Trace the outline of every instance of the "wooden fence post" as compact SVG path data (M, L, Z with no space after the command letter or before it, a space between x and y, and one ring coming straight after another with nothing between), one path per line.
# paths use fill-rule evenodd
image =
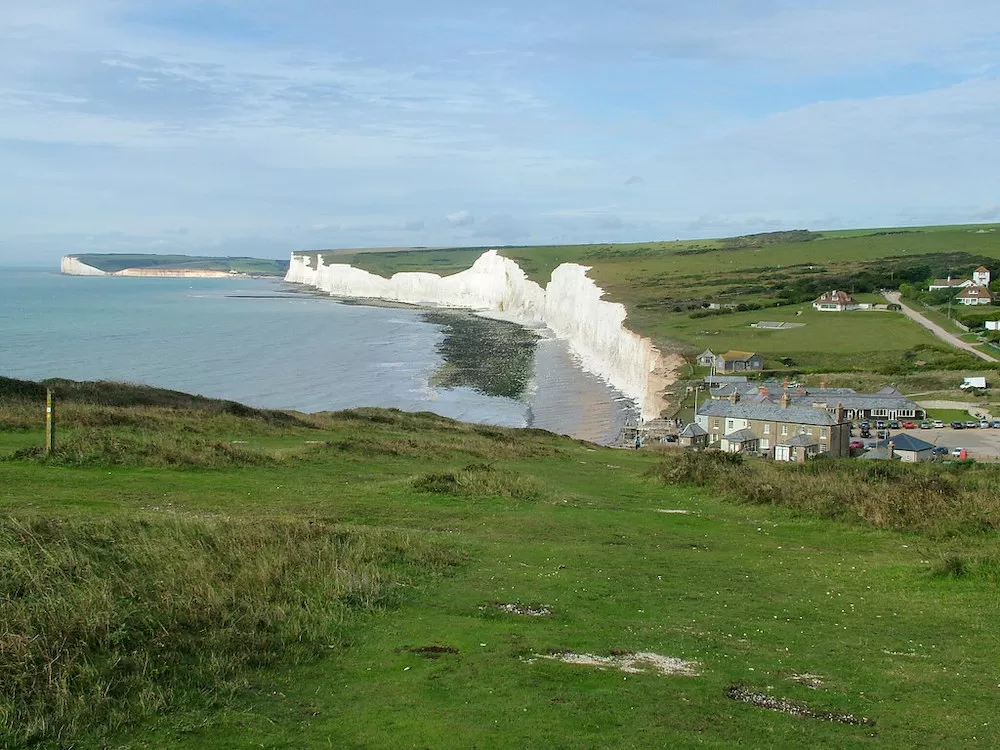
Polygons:
M54 395L51 389L47 389L46 396L46 412L45 435L45 453L51 453L55 450L56 434Z

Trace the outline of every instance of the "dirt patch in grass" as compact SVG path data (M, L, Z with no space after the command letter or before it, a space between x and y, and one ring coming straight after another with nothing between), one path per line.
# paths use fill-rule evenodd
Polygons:
M407 647L405 650L411 653L420 655L426 658L435 659L439 658L445 654L449 654L454 655L459 653L459 649L454 647L437 645L428 645L417 647Z
M488 605L481 606L480 609L485 610L487 606L496 608L507 613L525 616L537 617L550 616L553 614L550 608L543 606L534 606L522 605L518 603L508 603L494 602Z
M650 652L635 652L613 651L610 656L601 656L587 653L561 652L544 655L535 655L539 658L558 661L569 664L617 669L623 672L635 674L652 672L667 676L699 676L699 666L697 662L657 654Z
M733 684L727 689L726 694L729 699L749 704L759 708L785 713L791 715L853 725L866 726L874 726L875 721L870 718L835 712L813 710L803 704L764 693L753 692L741 684Z

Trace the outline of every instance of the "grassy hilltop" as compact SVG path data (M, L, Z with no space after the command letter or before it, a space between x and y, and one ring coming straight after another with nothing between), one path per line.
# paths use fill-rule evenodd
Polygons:
M245 257L210 257L179 255L137 254L83 254L75 256L83 263L108 273L112 273L131 268L173 270L191 270L233 272L241 274L265 276L284 276L288 268L288 261Z
M895 375L915 370L917 360L930 369L982 369L983 362L959 353L898 314L872 313L837 315L815 312L809 303L825 291L841 288L869 302L883 301L872 292L949 274L964 275L984 264L1000 276L1000 232L997 225L958 226L813 232L791 231L713 240L563 246L503 247L500 252L517 262L533 280L545 285L553 268L566 261L591 266L590 274L611 300L626 304L629 326L670 349L679 346L692 355L708 347L717 353L731 348L758 351L769 367L781 367L780 358L789 357L802 372L879 371ZM484 247L331 255L326 260L345 262L384 276L401 271L425 270L447 275L470 267ZM757 330L749 326L760 320L805 323L805 327L788 330ZM712 304L734 306L736 310L706 310Z
M0 378L0 586L0 747L156 748L503 747L983 747L992 741L996 716L1000 505L994 466L897 466L818 460L801 469L650 451L606 449L537 431L468 425L432 415L373 409L311 415L267 411L165 391L117 384L48 383L58 393L59 447L53 456L40 454L43 386ZM607 659L602 668L564 661L571 653ZM659 674L657 667L684 666L680 674ZM617 668L638 657L638 672Z

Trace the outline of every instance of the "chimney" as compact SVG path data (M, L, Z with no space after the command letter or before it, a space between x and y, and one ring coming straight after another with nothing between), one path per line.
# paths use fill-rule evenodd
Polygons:
M844 423L845 419L845 412L844 407L842 401L837 404L836 410L836 423L840 424Z
M890 459L894 458L894 454L895 446L894 442L890 441L888 444L888 455L889 459Z
M821 380L820 382L820 386L819 386L821 390L825 390L827 386L827 384L825 380Z
M769 391L765 385L762 384L758 386L758 393L763 397L767 398L769 395Z
M734 387L734 390L730 396L730 403L734 405L738 403L740 399L740 395L738 391Z
M781 407L787 409L790 405L791 401L791 397L786 390L782 395L780 401Z
M787 390L789 386L789 379L786 375L786 377L784 381L784 389L786 389Z

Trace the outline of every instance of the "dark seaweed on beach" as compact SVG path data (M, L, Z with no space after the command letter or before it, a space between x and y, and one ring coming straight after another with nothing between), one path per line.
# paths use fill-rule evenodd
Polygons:
M434 385L447 388L468 387L484 395L517 399L522 396L532 376L537 337L535 333L514 323L484 318L465 312L445 312L433 311L424 313L424 320L444 327L445 338L437 347L445 362L432 379Z

